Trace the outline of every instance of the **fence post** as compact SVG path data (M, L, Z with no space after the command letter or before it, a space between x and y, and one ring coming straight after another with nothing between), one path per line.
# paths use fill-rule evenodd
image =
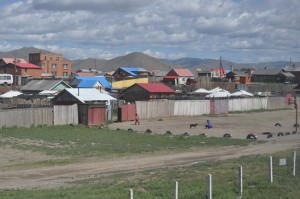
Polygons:
M293 176L297 175L296 174L296 151L293 151Z
M242 197L243 189L243 169L241 165L239 168L239 175L240 189L240 194Z
M271 184L273 181L273 174L272 161L272 156L269 156L269 174Z
M212 175L210 174L208 174L208 191L209 195L208 193L208 199L212 199Z
M129 189L129 198L132 199L133 199L133 189Z
M175 197L173 198L178 199L178 181L175 181L175 188L174 193Z

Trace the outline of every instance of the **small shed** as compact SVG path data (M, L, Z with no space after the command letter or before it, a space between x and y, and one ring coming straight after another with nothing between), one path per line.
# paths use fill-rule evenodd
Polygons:
M147 100L154 99L165 99L175 95L175 91L171 88L162 83L136 83L130 87L125 90L124 91L124 97L125 101L130 102Z
M70 88L71 86L70 87L67 83L60 79L33 79L21 88L23 94L38 94L43 91L60 91L66 88Z
M69 105L78 104L78 119L80 124L87 125L100 125L105 123L109 120L111 120L111 101L115 101L116 99L106 94L98 92L99 90L92 88L67 88L62 91L52 99L52 105Z

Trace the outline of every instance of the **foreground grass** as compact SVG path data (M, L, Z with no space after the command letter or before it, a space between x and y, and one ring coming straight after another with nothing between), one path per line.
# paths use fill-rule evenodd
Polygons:
M69 198L76 199L113 199L128 198L128 189L134 189L134 198L145 199L150 199L154 198L161 199L174 198L174 182L179 181L179 198L196 199L207 198L207 175L212 173L213 187L213 198L231 199L239 197L239 193L238 166L242 164L244 176L243 185L244 183L243 198L256 199L276 199L285 198L294 199L299 198L300 192L300 169L298 166L296 172L296 177L291 175L292 163L292 150L280 153L272 154L274 166L273 168L274 176L274 182L271 184L268 179L268 164L269 156L265 155L249 156L231 160L195 164L191 166L183 167L176 167L143 171L139 172L109 176L99 176L90 180L79 181L70 188L61 188L49 190L40 189L38 190L5 190L0 192L0 198L12 199L15 198L28 198L35 199L46 198L65 199ZM287 166L278 166L279 158L287 158ZM296 154L300 154L299 148Z
M30 150L45 153L49 155L79 157L103 157L122 156L146 153L151 153L161 151L166 151L187 150L193 148L203 148L215 146L242 145L246 145L252 142L246 140L215 138L207 138L203 136L192 136L188 137L182 136L168 136L153 134L146 134L124 131L119 131L106 129L90 128L82 126L70 127L72 126L57 126L53 127L19 128L4 129L0 130L0 146L8 145L14 148L25 150Z

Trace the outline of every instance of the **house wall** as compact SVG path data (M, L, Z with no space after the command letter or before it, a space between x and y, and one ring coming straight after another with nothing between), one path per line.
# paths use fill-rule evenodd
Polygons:
M31 53L33 54L29 54L29 62L42 67L42 72L44 73L48 73L52 74L57 77L69 76L71 73L71 62L63 59L62 54L42 53ZM53 65L55 65L56 63L56 67L54 69ZM67 67L65 68L64 69L64 64Z
M124 100L127 102L139 101L148 100L150 99L150 95L149 92L137 85L134 85L126 90L125 89L124 96Z

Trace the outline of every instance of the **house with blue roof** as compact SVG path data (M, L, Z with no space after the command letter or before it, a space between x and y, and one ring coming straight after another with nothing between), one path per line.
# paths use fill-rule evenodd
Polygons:
M134 78L147 77L151 75L151 72L145 69L141 68L137 68L123 67L119 67L113 74L112 76L117 80L120 80Z
M70 82L70 86L78 88L95 88L103 90L107 90L108 91L112 89L111 85L106 79L104 76L77 76Z

